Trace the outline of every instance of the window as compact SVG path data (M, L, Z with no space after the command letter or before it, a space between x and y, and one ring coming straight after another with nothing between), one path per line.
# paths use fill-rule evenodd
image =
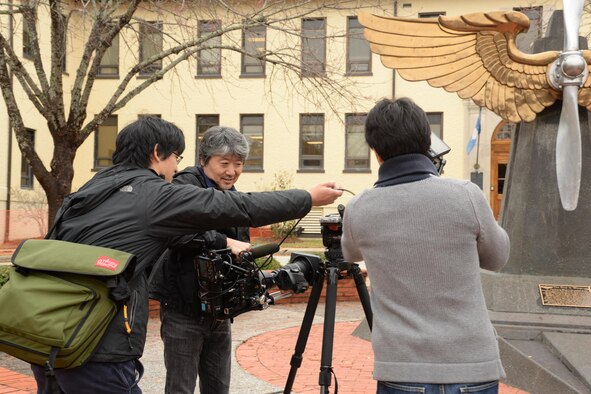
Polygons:
M436 11L434 12L422 12L418 13L419 18L435 18L441 15L446 15L446 12L444 11Z
M243 47L246 52L253 55L251 56L242 54L242 65L241 74L244 76L265 76L265 61L257 57L265 54L266 50L266 26L257 26L244 30L243 35Z
M536 40L542 36L542 22L543 6L538 6L536 7L518 8L514 8L514 10L524 13L529 18L530 24L528 31L519 35L516 39L516 44L517 48L526 53L533 53L533 45Z
M63 54L62 65L62 72L66 74L67 68L67 27L68 19L66 15L61 14L61 20L64 25L63 47L62 54Z
M203 45L211 46L213 48L203 49L198 52L197 65L197 76L208 76L219 77L221 74L221 36L217 36L209 39ZM200 38L218 30L221 26L221 21L199 21L198 30L198 37Z
M146 118L148 117L152 117L161 119L161 115L159 114L138 114L138 119Z
M302 75L310 77L324 75L326 68L326 20L322 18L315 18L313 19L303 19L302 24Z
M111 115L105 119L101 125L99 125L95 133L95 141L94 168L103 168L113 165L112 158L115 148L115 144L118 128L117 115Z
M371 53L369 45L363 36L363 27L359 22L357 17L348 17L347 22L347 59L346 70L347 74L367 74L371 73Z
M119 73L119 34L117 34L111 42L109 48L105 52L101 61L97 75L99 76L114 77L118 77Z
M199 146L205 132L210 128L215 126L219 126L219 115L196 115L196 151L195 158L196 164L199 160Z
M499 127L495 130L494 139L494 140L499 141L510 141L515 133L516 128L517 124L512 122L506 121L504 121L504 124L500 127Z
M139 38L140 42L140 52L139 61L142 62L149 59L153 56L162 52L163 48L163 30L161 22L145 22L140 25L140 34ZM162 69L162 61L161 59L144 67L139 73L140 76L148 76Z
M263 171L263 153L264 123L264 119L263 115L241 115L240 125L241 131L246 137L248 141L250 149L249 156L245 164L244 169L247 171Z
M300 114L300 151L299 170L323 170L324 140L324 114Z
M33 171L31 166L22 153L21 164L21 189L33 189L33 184L34 178ZM34 150L35 144L35 131L31 129L25 129L25 137Z
M443 139L443 121L442 123L443 113L441 112L428 112L427 114L429 125L430 123L431 131L441 139Z
M358 171L366 171L370 170L370 150L365 138L365 126L366 114L345 114L345 131L346 135L345 156L345 171L349 171L353 172Z
M28 26L24 20L23 23L23 57L28 59L32 59L33 58L34 46L34 42L33 33L29 30Z

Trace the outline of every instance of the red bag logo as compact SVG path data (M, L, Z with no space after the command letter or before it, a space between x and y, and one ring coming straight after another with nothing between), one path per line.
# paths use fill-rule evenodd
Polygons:
M97 260L95 264L96 267L99 267L108 269L112 271L115 271L120 263L120 262L109 257L104 256L100 256Z

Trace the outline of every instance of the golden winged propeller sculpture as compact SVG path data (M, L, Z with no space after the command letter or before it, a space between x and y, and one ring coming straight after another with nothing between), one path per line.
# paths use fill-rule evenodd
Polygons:
M400 76L409 81L426 81L432 86L454 92L462 99L471 99L476 105L487 108L505 119L515 122L532 122L539 113L559 99L563 100L563 105L557 139L557 168L558 186L563 207L567 210L576 209L580 184L581 148L578 112L578 104L591 110L591 79L588 74L591 63L591 51L578 49L578 33L583 7L583 0L568 0L564 2L565 38L565 47L562 52L554 51L532 54L523 53L516 46L515 40L517 35L528 30L530 21L526 15L515 11L501 11L469 14L460 16L440 16L436 18L411 18L387 17L361 12L358 17L365 30L364 35L374 53L379 54L382 62L386 67L396 69Z

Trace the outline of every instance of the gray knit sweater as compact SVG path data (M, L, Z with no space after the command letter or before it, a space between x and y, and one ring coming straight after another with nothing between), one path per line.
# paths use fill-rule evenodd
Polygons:
M428 383L464 383L496 380L505 376L500 360L496 334L488 316L480 280L480 268L496 271L503 267L509 256L509 240L505 231L497 224L481 190L471 182L440 178L433 176L424 180L368 190L353 198L346 208L343 223L342 249L347 262L365 261L371 285L371 304L373 312L372 344L375 357L374 378L381 381Z

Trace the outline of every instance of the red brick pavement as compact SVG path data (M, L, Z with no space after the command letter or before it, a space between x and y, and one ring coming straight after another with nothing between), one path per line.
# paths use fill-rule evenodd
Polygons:
M250 338L237 348L236 357L242 368L258 378L280 387L284 387L290 368L289 362L292 356L300 327L291 328L269 332ZM370 343L352 335L353 330L358 326L359 322L335 323L332 365L338 381L340 392L346 394L356 394L375 393L375 382L372 378L373 354ZM303 358L302 366L298 369L292 390L299 394L318 393L318 377L321 355L322 332L323 324L317 324L312 326ZM0 367L0 394L36 394L36 384L32 377L14 372ZM527 392L501 383L499 394L528 394ZM335 382L333 377L331 391L334 391Z
M236 357L241 367L251 374L263 380L280 387L284 387L290 368L290 360L294 351L300 327L293 327L286 329L269 332L250 338L238 347L236 351ZM376 384L372 377L373 363L373 353L370 343L351 334L360 322L344 322L335 324L332 366L338 382L339 392L350 394L376 393ZM318 378L320 365L323 328L322 323L312 326L304 353L302 365L297 371L293 386L293 391L299 394L318 393ZM501 383L499 394L528 394L527 392ZM331 391L334 391L335 381L333 377Z
M0 394L25 394L36 393L36 385L35 381L33 377L17 373L4 368L0 368Z

